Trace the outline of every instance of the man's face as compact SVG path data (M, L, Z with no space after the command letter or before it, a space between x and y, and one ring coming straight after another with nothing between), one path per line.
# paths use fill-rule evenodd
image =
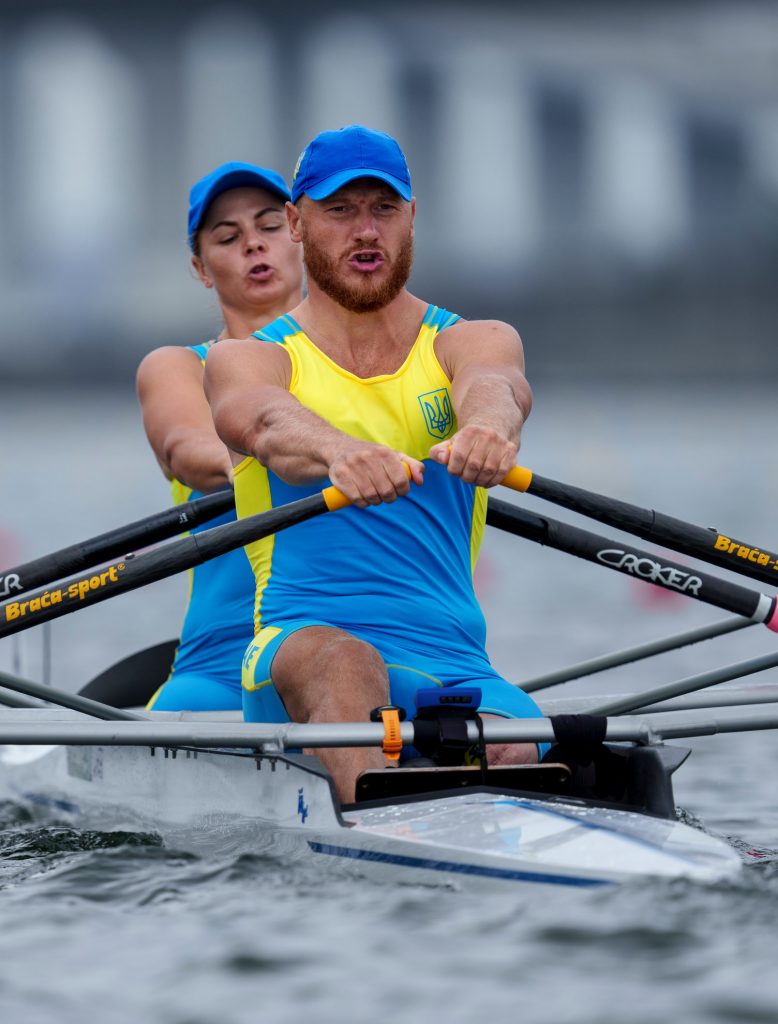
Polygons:
M304 196L296 206L288 206L292 236L302 242L309 280L345 309L356 313L373 312L389 304L400 292L409 278L413 260L413 224L416 201L406 202L391 187L378 180L365 178L351 182L326 199L317 201Z

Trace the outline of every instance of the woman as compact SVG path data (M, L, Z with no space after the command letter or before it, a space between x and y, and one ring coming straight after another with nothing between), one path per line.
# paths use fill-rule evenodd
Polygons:
M201 345L158 348L144 358L137 373L137 389L148 439L165 476L171 481L174 500L179 503L232 484L232 469L228 452L216 435L203 389L203 367L208 349L224 337L246 337L301 302L303 277L301 248L291 241L284 208L290 192L277 172L249 164L234 162L224 164L196 183L191 190L188 225L193 268L203 285L216 291L224 323L218 337ZM239 710L241 706L241 662L253 634L254 577L242 548L191 570L189 603L171 675L147 705L156 710ZM208 524L206 528L235 519L231 513Z

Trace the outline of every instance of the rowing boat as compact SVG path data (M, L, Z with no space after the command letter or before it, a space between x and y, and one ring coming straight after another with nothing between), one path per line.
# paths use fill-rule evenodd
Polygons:
M598 799L583 793L564 764L488 769L483 780L478 768L390 768L363 778L355 804L340 806L329 775L316 757L280 749L266 753L268 728L245 726L234 713L150 713L148 723L93 723L77 712L37 709L11 709L0 712L0 736L24 741L0 746L0 796L43 808L87 827L154 830L170 847L203 853L216 851L273 853L286 859L310 858L339 870L413 883L592 888L645 879L685 879L707 883L734 878L742 868L739 856L725 842L677 820L669 776L689 751L659 744L612 745L625 770L619 790ZM203 746L205 740L220 744L220 736L206 736L208 728L257 744L253 747ZM40 740L47 733L63 743L26 745L30 738ZM152 738L124 744L139 727Z
M387 746L387 722L268 725L243 723L238 714L135 713L100 689L110 680L138 678L141 689L149 690L143 651L89 684L87 696L69 694L0 673L0 770L0 795L100 828L152 828L172 847L202 851L218 848L309 859L343 870L409 882L591 888L649 879L716 882L738 876L742 860L726 842L678 819L670 778L689 752L665 741L729 731L778 728L778 716L764 705L749 714L741 706L762 700L729 698L687 705L706 712L668 710L667 701L778 665L775 652L662 687L581 708L586 713L522 720L468 718L464 725L466 742L485 755L492 743L554 743L551 757L538 766L471 766L432 756L432 763L367 772L358 781L355 803L340 805L331 778L316 755L299 753L323 747ZM343 507L343 495L328 487L321 494L179 540L52 589L18 597L43 579L55 580L63 563L71 573L95 565L114 550L112 534L58 553L6 574L15 595L0 606L0 638L166 577L242 545ZM493 526L734 613L735 618L587 662L522 684L529 692L759 623L778 632L778 604L772 596L673 563L661 556L490 499L489 521ZM673 519L550 481L517 467L504 482L652 539L657 522L664 542L682 553L715 562L744 575L772 582L778 559L765 548L737 543ZM419 749L431 736L417 720L398 724L394 741ZM131 534L140 545L148 531L174 532L169 514L133 524ZM716 716L717 706L739 709L725 721ZM149 650L163 652L169 664L170 644Z

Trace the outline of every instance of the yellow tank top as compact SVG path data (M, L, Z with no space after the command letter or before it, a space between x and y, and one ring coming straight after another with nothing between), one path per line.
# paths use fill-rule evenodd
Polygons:
M293 365L289 390L301 403L349 435L397 449L425 462L425 482L396 503L363 509L351 508L328 514L251 545L246 549L256 580L255 629L301 617L324 621L364 636L375 630L392 636L411 650L429 649L430 643L456 650L484 644L484 620L473 593L472 574L482 537L486 510L486 490L465 483L428 458L429 448L457 430L448 379L434 352L435 336L460 318L438 307L429 306L414 344L402 366L395 373L364 379L349 373L319 350L290 316L283 316L254 335L261 340L283 344ZM253 459L245 459L235 470L236 506L241 518L319 491L328 481L305 487L290 486Z

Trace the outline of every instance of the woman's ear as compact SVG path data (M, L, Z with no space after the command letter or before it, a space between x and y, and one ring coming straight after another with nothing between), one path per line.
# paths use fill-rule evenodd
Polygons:
M191 264L198 277L206 288L213 288L213 282L207 272L204 264L201 258L195 255L193 255L191 259Z

